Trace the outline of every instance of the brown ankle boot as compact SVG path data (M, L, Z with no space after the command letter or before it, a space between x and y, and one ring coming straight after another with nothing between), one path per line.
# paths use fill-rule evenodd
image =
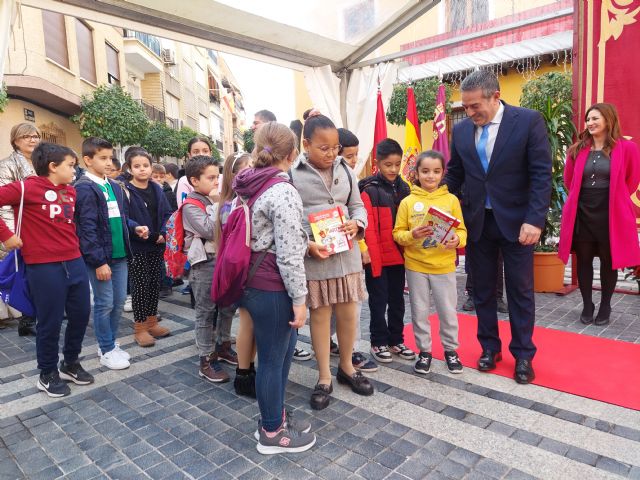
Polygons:
M219 363L215 354L211 354L210 356L200 356L200 362L199 375L210 382L219 383L224 383L229 381L230 379L229 375L223 370Z
M142 347L150 347L155 345L155 340L148 331L148 320L143 322L134 322L134 329L135 331L134 338L138 345Z
M168 336L171 333L169 329L158 325L158 320L157 316L148 316L147 319L148 326L148 330L151 335L156 338L160 338Z
M217 346L216 350L217 350L218 359L227 363L234 366L238 366L238 359L237 354L231 347L231 341L226 341Z

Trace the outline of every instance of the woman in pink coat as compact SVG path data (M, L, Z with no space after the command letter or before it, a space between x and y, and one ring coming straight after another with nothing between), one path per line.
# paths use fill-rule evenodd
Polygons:
M630 197L637 189L640 182L640 153L637 144L622 138L617 112L613 105L605 103L596 103L588 109L585 116L586 128L579 136L577 141L568 151L564 175L568 196L564 206L561 225L559 256L566 264L572 249L576 252L577 260L578 281L583 300L583 310L579 320L584 324L608 325L611 309L611 299L617 280L617 268L640 265L640 248L635 217ZM593 260L597 255L600 259L601 301L597 316L593 318L595 307L592 301Z

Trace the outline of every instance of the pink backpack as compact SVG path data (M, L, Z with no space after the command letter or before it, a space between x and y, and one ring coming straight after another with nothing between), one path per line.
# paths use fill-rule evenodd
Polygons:
M214 272L211 294L213 300L219 307L226 307L237 303L242 297L246 284L253 276L266 255L268 250L262 252L250 269L251 248L250 244L251 236L251 208L260 195L273 185L287 180L278 176L274 176L266 181L260 189L246 202L239 196L236 207L232 210L224 226L217 254L217 259Z

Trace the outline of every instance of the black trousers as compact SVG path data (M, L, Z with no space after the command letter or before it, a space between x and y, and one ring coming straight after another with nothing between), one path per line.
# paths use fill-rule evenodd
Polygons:
M473 297L473 292L474 288L473 277L469 264L472 253L472 248L468 244L465 250L466 263L465 261L465 268L467 275L465 289L470 297ZM504 260L500 251L498 255L497 274L497 281L496 286L498 299L503 299L504 295Z
M501 351L501 341L499 337L497 313L497 267L499 252L503 254L506 289L512 338L508 349L516 359L531 359L535 356L536 348L532 339L535 321L535 299L533 289L533 246L524 246L517 242L511 242L502 235L491 210L487 208L482 234L478 241L470 242L472 252L470 265L474 280L473 296L478 318L478 332L477 337L484 350Z
M370 266L365 267L365 277L366 285L369 296L368 302L370 311L370 336L372 346L381 346L396 345L404 342L403 332L404 324L403 320L405 311L404 298L405 270L403 265L383 267L380 277L373 277Z

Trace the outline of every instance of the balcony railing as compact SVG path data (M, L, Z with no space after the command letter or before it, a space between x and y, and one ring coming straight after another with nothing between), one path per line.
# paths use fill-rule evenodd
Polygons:
M167 119L169 127L175 130L179 130L182 128L183 124L182 120L173 118L167 117Z
M161 44L159 39L155 36L140 32L129 30L125 30L125 38L136 38L140 41L156 54L159 57L161 57Z
M154 106L147 103L142 100L137 100L142 106L148 119L151 121L165 122L165 113L161 110Z

